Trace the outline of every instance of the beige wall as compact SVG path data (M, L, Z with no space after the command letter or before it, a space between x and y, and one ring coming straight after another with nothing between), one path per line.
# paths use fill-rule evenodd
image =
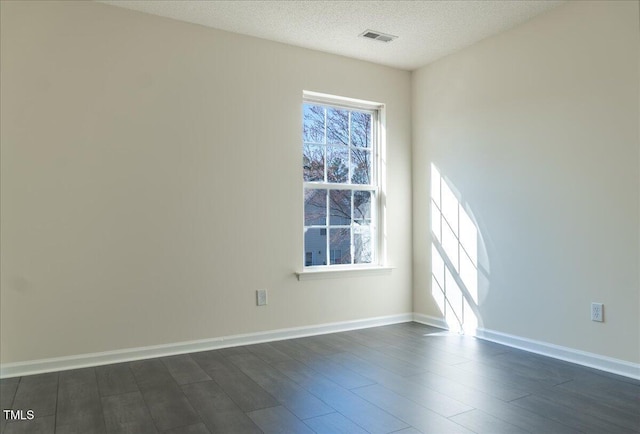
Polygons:
M1 2L1 216L2 260L1 309L1 361L5 363L128 348L411 312L411 222L410 73L354 60L242 36L90 2L29 2ZM390 275L297 282L293 273L302 266L301 101L303 89L386 103L387 107L388 237L389 262L396 267ZM255 289L269 289L269 306L255 307Z
M635 362L640 362L640 157L638 141L638 5L634 2L570 2L515 29L490 38L413 73L413 89L408 72L191 25L90 2L0 2L0 74L1 214L0 361L6 363L168 343L412 312L440 316L430 293L429 165L435 163L460 196L481 231L480 260L488 275L480 281L480 325L485 328ZM387 103L388 241L389 261L396 267L390 275L297 282L293 274L301 265L302 221L300 106L303 89ZM589 320L589 302L604 302L606 322L600 325ZM255 289L269 289L269 306L255 307Z
M509 31L490 38L413 73L414 311L436 316L440 313L431 296L430 256L429 241L429 164L436 164L476 220L481 236L480 257L488 276L479 283L480 327L638 363L640 359L639 206L639 48L638 2L612 2L570 2ZM605 323L590 322L590 302L597 301L605 304Z

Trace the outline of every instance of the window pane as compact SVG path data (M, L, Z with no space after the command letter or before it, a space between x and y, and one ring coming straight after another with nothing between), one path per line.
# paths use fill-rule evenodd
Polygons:
M349 151L347 147L337 146L327 146L327 182L344 183L348 183L348 160Z
M371 226L354 226L354 263L371 263L373 260L372 231Z
M327 144L336 144L349 145L349 112L346 110L341 110L329 108L327 111Z
M371 225L371 199L372 193L368 191L353 191L354 198L353 205L353 216L355 224L366 225Z
M325 143L325 109L321 106L317 106L308 104L304 104L303 109L303 142L320 143Z
M327 260L326 249L326 235L321 235L321 229L317 228L305 228L304 240L305 246L305 263L308 263L307 259L311 256L311 265L327 265L326 258Z
M305 197L304 207L305 217L305 226L314 225L326 225L326 218L327 210L326 206L327 190L321 189L305 189L304 195Z
M330 264L351 264L350 249L351 245L350 234L350 229L344 228L339 229L330 229Z
M351 221L351 190L330 190L329 195L330 225L350 225Z
M365 147L369 148L371 145L372 125L371 118L371 114L358 112L352 112L351 127L351 146Z
M324 181L324 146L320 145L313 145L305 144L303 148L303 171L304 181Z
M371 153L369 150L353 149L351 151L351 156L352 184L371 184Z

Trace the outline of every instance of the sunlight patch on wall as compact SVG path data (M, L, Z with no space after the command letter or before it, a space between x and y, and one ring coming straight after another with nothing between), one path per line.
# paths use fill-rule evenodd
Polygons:
M436 166L431 164L431 228L433 239L431 252L432 268L432 295L451 331L474 335L478 325L478 228L452 188L442 176Z

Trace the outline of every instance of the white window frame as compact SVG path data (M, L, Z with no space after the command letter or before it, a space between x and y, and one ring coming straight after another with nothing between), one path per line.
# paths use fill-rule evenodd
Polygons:
M341 276L345 274L368 274L372 272L385 273L392 269L386 263L386 250L384 234L383 208L385 201L385 169L383 165L385 148L385 108L384 104L356 99L341 97L309 91L304 91L303 96L303 104L310 104L321 105L333 108L352 110L372 113L372 139L371 143L372 161L371 183L367 185L360 184L307 181L302 181L303 201L301 222L303 231L301 254L302 270L296 273L299 280ZM304 191L309 188L337 190L371 191L373 196L371 204L372 248L372 262L367 264L334 264L306 266L305 261L304 230ZM327 223L327 228L331 229L335 226ZM327 261L331 250L327 249ZM328 166L325 160L325 173ZM350 246L353 252L353 241Z

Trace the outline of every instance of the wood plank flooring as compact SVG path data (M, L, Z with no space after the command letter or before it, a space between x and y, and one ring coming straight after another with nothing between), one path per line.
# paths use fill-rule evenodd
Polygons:
M415 323L404 323L395 325L119 364L0 380L0 402L2 409L33 410L36 419L25 421L0 420L0 434L33 433L113 433L124 434L165 433L180 434L233 433L350 433L510 433L640 433L640 382L469 337L441 333L441 330Z

